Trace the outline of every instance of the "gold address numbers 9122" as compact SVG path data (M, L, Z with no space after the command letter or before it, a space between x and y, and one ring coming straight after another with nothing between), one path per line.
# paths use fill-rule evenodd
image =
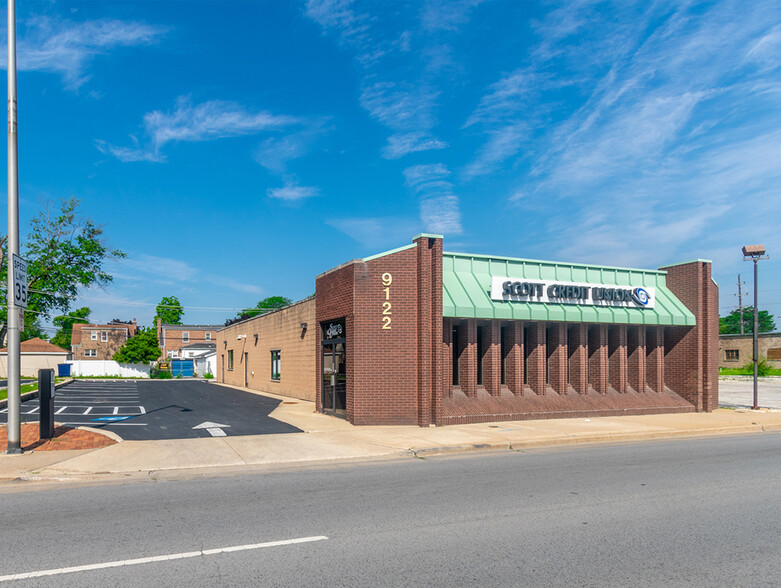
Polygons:
M387 272L382 274L382 280L384 296L384 300L382 303L382 329L390 330L392 321L391 314L392 316L392 305L390 301L390 288L393 279L391 274Z

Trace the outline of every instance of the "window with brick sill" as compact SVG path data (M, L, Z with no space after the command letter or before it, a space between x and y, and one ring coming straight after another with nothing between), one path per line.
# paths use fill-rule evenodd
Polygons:
M98 334L96 331L92 331L90 334L90 339L96 341L98 338Z
M233 350L229 350L228 353L228 370L231 371L233 370L234 362L234 355Z
M106 332L101 332L101 339L100 337L101 342L108 342L108 333Z
M85 349L84 352L85 357L96 357L96 350L94 349Z
M184 343L188 343L189 341L189 332L183 332L182 335L182 342Z
M725 350L726 356L726 360L729 361L739 361L739 350Z
M206 334L205 332L205 339L206 341L210 341L211 339L211 333L207 332Z

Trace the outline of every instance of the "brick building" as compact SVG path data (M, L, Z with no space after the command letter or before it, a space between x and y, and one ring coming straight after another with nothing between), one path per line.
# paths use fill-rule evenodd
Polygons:
M156 321L156 328L158 341L162 352L162 357L181 358L183 348L195 343L210 343L216 341L216 337L217 331L223 326L217 325L189 325L167 324L162 323L159 316Z
M421 426L538 418L710 411L718 406L718 290L711 278L710 262L697 260L653 271L443 252L441 235L418 235L410 245L364 259L353 260L317 276L315 298L300 303L307 313L304 333L291 316L272 327L266 315L244 322L246 333L219 331L217 354L234 365L216 376L233 384L258 387L251 374L259 372L264 380L276 374L296 374L302 381L281 394L308 398L312 389L318 411L345 417L354 424L417 424ZM238 361L245 361L244 373L236 376ZM295 341L296 355L285 351ZM254 350L256 345L263 349L256 360Z
M74 324L72 328L71 349L74 360L111 360L116 352L123 346L126 341L137 333L136 319L128 323L116 321L106 324Z
M730 368L739 368L750 362L753 362L753 334L723 334L719 336L719 367ZM775 368L781 368L781 332L758 333L758 350L760 359L767 359L769 364Z

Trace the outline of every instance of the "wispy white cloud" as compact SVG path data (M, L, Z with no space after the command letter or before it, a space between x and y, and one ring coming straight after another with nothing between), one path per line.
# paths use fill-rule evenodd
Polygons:
M301 123L302 119L293 116L273 114L267 111L249 111L235 102L215 100L193 105L189 96L177 98L174 110L169 112L155 111L145 114L143 121L144 133L146 142L142 144L134 137L137 147L119 147L103 142L98 142L98 148L105 153L109 153L123 161L164 161L162 150L167 144L175 142L199 142L232 137L258 134L265 131L274 131Z
M398 246L399 242L404 242L421 230L420 222L404 217L367 217L365 218L337 218L328 220L327 224L347 235L368 248L375 249Z
M286 174L291 161L298 159L309 153L313 145L320 137L331 129L325 126L326 121L322 120L307 121L303 129L281 137L271 137L264 139L254 152L254 158L261 165L273 173L280 175Z
M440 30L451 31L457 31L470 20L472 10L485 0L426 0L423 5L420 16L421 24L426 31L436 31Z
M781 209L772 187L781 180L778 128L777 83L768 73L775 69L781 5L761 0L750 5L727 1L700 6L667 2L606 4L583 1L550 12L534 26L539 42L529 51L533 58L491 84L464 123L464 132L483 134L483 144L461 172L466 179L507 168L521 172L508 193L508 204L550 220L539 231L559 236L559 255L564 259L643 266L692 254L708 258L708 250L720 251L733 226L751 225L753 233L772 236L768 214ZM739 209L743 223L729 223Z
M94 59L122 47L136 47L152 45L160 41L169 29L165 27L134 21L125 21L106 19L81 22L66 21L45 17L37 17L20 22L17 58L17 68L22 71L38 71L59 74L68 89L76 90L89 80L88 68ZM6 49L7 43L3 43L1 67L6 68Z
M290 184L287 184L282 187L268 189L267 194L268 197L290 202L301 200L319 195L320 192L318 188L309 186L302 186Z
M425 164L408 167L404 171L407 186L419 195L420 201L420 216L426 230L437 233L446 234L458 234L462 233L461 217L458 198L453 191L453 185L448 179L450 172L444 164Z

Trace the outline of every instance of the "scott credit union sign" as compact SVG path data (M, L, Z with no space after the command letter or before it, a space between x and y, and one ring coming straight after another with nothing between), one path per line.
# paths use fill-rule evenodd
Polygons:
M529 280L525 278L497 277L492 278L490 295L492 300L503 301L586 305L625 308L654 308L655 300L655 289L651 287L640 287L622 286L591 283L553 282Z

